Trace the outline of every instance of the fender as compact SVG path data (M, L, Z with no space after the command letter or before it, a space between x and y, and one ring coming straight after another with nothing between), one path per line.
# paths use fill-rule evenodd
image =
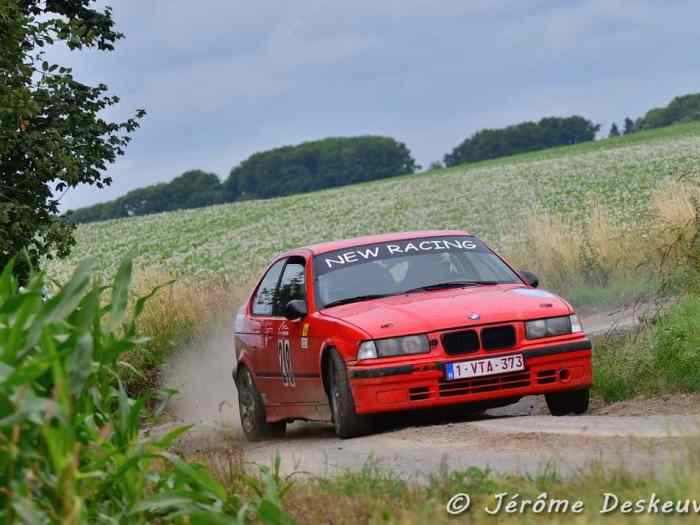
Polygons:
M235 384L237 379L238 372L242 365L246 366L251 373L254 382L256 378L256 373L253 367L247 352L243 352L235 361L235 366L232 370L232 378Z

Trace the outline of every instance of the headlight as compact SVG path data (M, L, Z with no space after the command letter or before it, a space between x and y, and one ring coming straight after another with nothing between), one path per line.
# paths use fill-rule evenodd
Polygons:
M365 341L360 344L357 355L357 360L368 359L373 359L381 357L387 357L425 353L429 353L429 344L427 336L423 335L411 336L370 341Z
M582 326L576 315L557 317L553 318L528 321L525 323L526 329L526 335L527 339L537 339L545 337L550 337L575 333L583 332Z

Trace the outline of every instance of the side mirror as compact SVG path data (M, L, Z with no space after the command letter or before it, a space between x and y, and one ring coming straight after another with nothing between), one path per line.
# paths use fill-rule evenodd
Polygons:
M297 320L302 318L306 316L308 312L307 307L306 301L302 300L293 300L288 302L285 308L285 315L286 319L291 320Z
M535 288L539 287L539 280L537 276L533 273L528 271L522 270L521 270L520 274L524 279L527 284Z

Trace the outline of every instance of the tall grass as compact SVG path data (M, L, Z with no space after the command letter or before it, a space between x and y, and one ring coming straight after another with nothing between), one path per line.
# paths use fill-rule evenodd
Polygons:
M159 438L149 439L142 436L146 396L130 397L120 377L124 354L137 352L144 341L136 322L148 306L147 297L139 297L129 308L130 262L122 264L110 288L91 280L94 264L82 263L65 286L46 302L41 298L46 283L43 275L34 275L26 288L19 288L9 265L0 276L0 521L7 523L146 523L170 521L193 523L240 523L254 518L267 523L284 523L289 521L280 507L280 487L268 476L265 487L246 501L213 478L202 466L190 463L168 451L171 445L187 428L176 429Z
M700 301L700 190L695 186L681 185L674 186L674 191L658 197L657 205L661 218L660 225L654 233L662 245L657 251L658 267L664 272L660 288L660 292L675 295L677 301L651 324L640 332L600 343L594 353L594 386L606 401L615 401L638 395L652 395L661 393L690 392L700 391Z
M563 216L534 211L529 215L526 226L520 235L504 243L503 251L517 267L535 271L541 278L542 285L572 298L579 306L600 303L618 305L641 294L655 291L666 277L665 272L688 266L679 259L687 259L688 247L696 239L699 216L696 203L700 202L700 185L681 181L669 181L652 195L649 214L654 219L645 225L618 227L612 222L608 210L599 204L593 204L588 222L581 224Z

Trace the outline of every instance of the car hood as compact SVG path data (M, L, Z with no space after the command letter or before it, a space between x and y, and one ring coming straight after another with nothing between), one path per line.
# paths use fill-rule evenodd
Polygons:
M415 333L423 333L461 327L530 319L567 315L572 312L570 305L556 295L546 291L518 285L495 285L422 292L394 296L340 306L322 310L323 314L345 321L367 332L370 337L377 339ZM470 314L477 314L479 319L470 319Z

